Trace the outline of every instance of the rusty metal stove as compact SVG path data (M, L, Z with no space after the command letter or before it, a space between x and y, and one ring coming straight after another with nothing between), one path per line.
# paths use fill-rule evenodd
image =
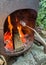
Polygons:
M1 2L2 5L0 7L0 54L2 54L6 56L19 56L17 55L21 54L30 48L33 42L34 38L34 33L31 29L30 31L27 27L26 29L28 29L28 32L27 30L26 35L27 33L30 35L26 36L30 38L30 43L28 39L28 41L29 45L21 51L18 52L14 51L10 52L6 52L6 51L4 47L4 34L7 32L5 31L9 31L8 28L8 16L10 16L12 25L13 25L13 31L12 31L13 37L14 40L14 34L13 33L16 33L17 31L17 29L16 29L19 22L17 22L22 20L26 22L27 24L28 25L32 27L33 28L35 28L35 22L37 15L38 8L39 2L39 0L13 0L15 1L9 0L11 1L7 0L9 1L5 0ZM23 29L24 30L25 30L24 26ZM23 33L25 34L25 32ZM14 41L13 40L13 42L14 42Z

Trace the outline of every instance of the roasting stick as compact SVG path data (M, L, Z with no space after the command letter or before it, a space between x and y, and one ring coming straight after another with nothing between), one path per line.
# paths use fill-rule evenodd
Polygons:
M43 43L41 43L45 46L46 46L46 42L45 41L39 34L36 30L31 27L30 27L27 25L26 24L24 21L20 21L20 24L23 26L25 26L29 28L35 32L35 33Z

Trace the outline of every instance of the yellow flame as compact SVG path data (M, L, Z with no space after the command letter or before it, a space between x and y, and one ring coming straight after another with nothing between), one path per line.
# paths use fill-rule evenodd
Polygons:
M8 20L9 26L8 26L10 30L11 34L12 33L13 25L12 27L10 16L8 16Z
M17 27L20 37L24 37L24 35L22 31L22 27L23 26L19 25Z

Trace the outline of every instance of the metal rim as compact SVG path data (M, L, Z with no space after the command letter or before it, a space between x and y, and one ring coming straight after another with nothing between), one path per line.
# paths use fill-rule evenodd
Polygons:
M10 52L6 52L4 53L8 56L19 56L20 55L31 48L33 44L33 42L31 42L31 44L27 47L20 51L16 52L17 51Z

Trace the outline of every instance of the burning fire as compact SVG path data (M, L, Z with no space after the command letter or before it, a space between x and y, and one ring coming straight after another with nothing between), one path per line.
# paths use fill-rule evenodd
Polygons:
M7 49L11 51L13 50L13 44L12 37L12 33L13 25L12 27L10 16L8 16L8 25L9 23L8 27L10 30L10 32L7 31L4 35L4 43L6 44L5 47Z
M10 32L7 31L4 35L4 37L5 49L11 51L14 49L13 46L13 42L12 37L13 37L12 33L13 25L12 27L10 16L8 16L8 27L10 30ZM20 38L23 43L26 43L26 40L25 35L27 35L23 33L22 28L23 28L22 25L21 26L19 22L18 22L17 27ZM15 20L19 21L17 19Z

